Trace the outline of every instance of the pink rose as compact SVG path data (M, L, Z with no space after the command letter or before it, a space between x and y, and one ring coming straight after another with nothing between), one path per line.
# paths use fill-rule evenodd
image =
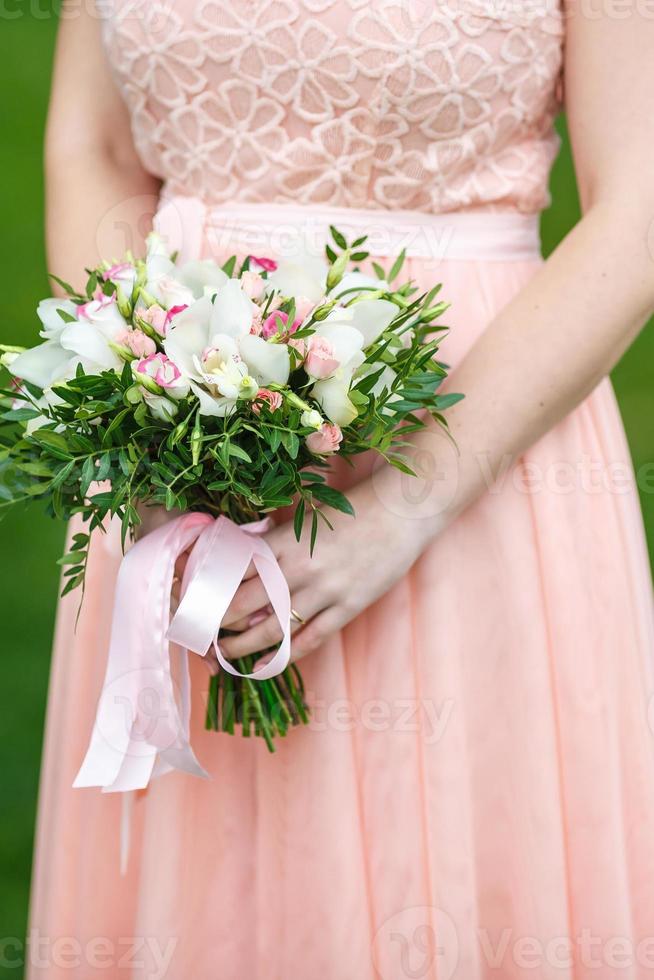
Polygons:
M247 270L242 275L240 279L242 289L244 293L252 299L256 299L260 298L265 288L265 281L259 273Z
M333 347L327 339L318 334L309 338L308 349L304 365L306 372L312 377L321 380L327 378L337 370L340 362L335 358Z
M162 388L167 389L177 387L181 377L181 373L175 364L163 353L154 353L139 360L136 366L136 371L141 374L151 379Z
M168 308L184 304L191 305L194 301L194 297L192 292L188 287L181 283L171 275L161 275L155 282L146 284L147 291L162 305Z
M250 261L258 266L265 271L272 272L277 269L277 262L272 259L265 257L260 257L250 256Z
M126 348L137 357L140 358L156 353L157 348L154 340L146 335L142 330L137 328L124 331L116 337L115 343Z
M339 425L328 423L323 423L319 430L310 434L306 439L307 448L313 453L317 455L325 455L337 452L343 437Z
M288 329L288 314L282 311L275 311L269 314L263 322L261 334L265 339L269 339L274 336L279 335L280 337L291 334L298 330L301 325L301 320L297 319L293 322L292 326Z
M255 413L259 413L261 404L266 404L271 412L280 408L282 404L282 395L278 392L274 392L265 388L260 388L255 398L252 406Z
M167 332L167 327L169 315L171 311L167 311L157 304L154 304L144 310L139 310L138 314L140 318L151 326L160 336L165 337Z
M257 307L253 314L249 333L260 337L263 327L262 316L261 312Z

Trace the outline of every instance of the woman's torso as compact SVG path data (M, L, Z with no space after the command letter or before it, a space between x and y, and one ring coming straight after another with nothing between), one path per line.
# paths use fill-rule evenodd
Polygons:
M563 21L556 0L279 0L163 0L112 0L103 6L103 33L108 55L129 108L136 147L147 169L164 180L166 193L195 196L212 203L271 202L431 212L484 208L537 212L547 203L547 175L558 144L553 128L562 58Z

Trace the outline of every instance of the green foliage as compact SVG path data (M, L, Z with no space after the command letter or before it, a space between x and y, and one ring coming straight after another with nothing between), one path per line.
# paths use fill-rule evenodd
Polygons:
M47 394L22 381L20 389L2 391L3 411L0 421L0 509L32 499L43 501L48 513L64 521L80 513L90 532L105 527L109 518L120 518L124 543L140 523L139 507L153 505L181 511L196 510L229 517L239 524L294 504L297 539L310 526L310 548L314 546L320 518L331 527L325 508L353 514L349 500L326 481L327 459L310 453L305 439L315 430L305 422L306 413L319 407L310 394L311 380L296 363L288 385L270 385L281 397L281 405L273 410L266 401L239 400L234 411L224 417L200 415L200 404L192 392L175 403L175 415L149 412L146 395L160 390L150 378L146 389L136 381L129 361L122 370L87 375L79 365L74 377L55 385ZM400 451L407 434L423 427L430 416L444 426L443 411L462 396L437 394L447 370L436 358L439 337L446 328L435 324L448 305L433 302L440 286L418 296L411 281L394 288L382 286L373 296L391 301L398 311L389 326L365 352L365 360L353 378L350 396L358 414L344 429L339 454L347 458L372 450L404 472L412 472ZM64 593L84 583L89 535L78 536L64 560ZM365 237L349 244L337 228L331 231L338 254L330 247L333 286L339 283L353 253L366 259ZM99 287L108 294L113 288L100 269L88 270L87 297ZM320 307L294 335L297 340L312 336L324 314ZM292 324L295 316L294 298L279 297L279 308ZM369 289L338 297L338 303L347 306L371 295ZM119 296L121 304L137 317L134 306L140 287L138 280L132 297ZM396 279L404 257L399 255L386 280ZM235 258L224 265L228 274L235 272ZM327 309L336 302L328 296Z

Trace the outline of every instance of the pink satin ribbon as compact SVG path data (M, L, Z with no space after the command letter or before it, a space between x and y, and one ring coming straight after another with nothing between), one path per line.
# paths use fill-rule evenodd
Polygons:
M104 792L125 792L146 787L152 777L176 770L207 777L190 746L190 685L187 650L203 656L214 646L220 667L234 675L263 679L282 673L290 659L290 597L288 585L274 555L262 536L269 524L265 521L239 526L226 518L191 512L173 520L139 540L124 557L118 575L107 668L89 748L73 786L78 787L101 787ZM223 657L218 644L219 627L251 561L257 569L284 635L278 650L251 674L243 675ZM171 623L170 607L175 565L181 554L192 548L184 574L181 600Z

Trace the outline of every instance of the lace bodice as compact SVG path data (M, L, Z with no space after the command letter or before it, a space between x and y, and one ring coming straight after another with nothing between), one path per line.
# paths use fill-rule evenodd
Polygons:
M564 22L556 0L180 0L111 0L103 5L103 32L107 52L130 112L136 147L147 169L164 180L169 192L197 196L208 202L289 202L436 212L490 206L536 212L546 204L548 171L558 145L554 130Z

